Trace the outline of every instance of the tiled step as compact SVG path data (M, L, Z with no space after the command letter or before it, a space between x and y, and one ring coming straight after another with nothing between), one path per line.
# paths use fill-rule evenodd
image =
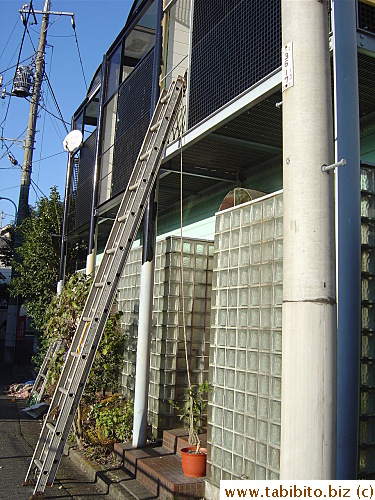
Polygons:
M159 498L164 499L177 497L200 498L204 498L204 478L190 478L185 476L182 470L180 449L188 445L187 439L188 437L186 430L182 429L164 431L163 436L163 446L149 445L141 449L133 449L130 444L119 443L115 444L115 452L121 456L125 468L133 474L138 482L148 489L151 493ZM206 435L202 435L202 446L206 446ZM179 454L175 454L178 449Z
M182 448L190 446L188 442L188 431L185 429L172 429L174 430L163 431L163 446L173 451L178 455L181 456L181 450ZM199 435L201 447L206 448L207 446L207 435L208 434L204 433Z

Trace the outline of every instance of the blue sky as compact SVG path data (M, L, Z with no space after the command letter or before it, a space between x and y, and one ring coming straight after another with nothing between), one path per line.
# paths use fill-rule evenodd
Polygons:
M77 37L87 83L89 83L101 61L104 54L126 22L133 0L52 0L51 11L74 12ZM65 120L70 123L71 116L84 98L86 91L76 43L70 19L66 16L51 16L50 25L47 36L46 71L60 109ZM62 147L62 141L67 134L61 122L41 109L38 120L32 172L33 187L30 191L29 203L34 206L38 196L44 194L48 195L51 187L56 184L63 200L65 185L67 154ZM29 0L0 0L0 75L3 74L3 88L6 83L6 91L10 92L14 69L4 71L17 63L24 28L18 10ZM12 97L6 117L9 98L0 99L0 136L12 139L25 137L30 104L24 99ZM19 188L21 177L21 168L12 166L7 157L7 151L4 147L0 152L0 196L11 198L18 206ZM8 201L0 199L0 212L4 212L3 226L14 219L14 206ZM47 110L58 115L46 82L43 85L43 99L47 104ZM21 54L21 61L33 55L34 51L29 37L26 33ZM20 145L5 141L14 156L22 166L24 152ZM33 43L37 48L41 23L41 15L37 15L38 25L28 27ZM43 10L44 0L33 0L34 9Z

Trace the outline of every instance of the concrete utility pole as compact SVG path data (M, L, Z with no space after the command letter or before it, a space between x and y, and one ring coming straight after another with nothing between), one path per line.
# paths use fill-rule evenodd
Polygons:
M44 69L44 62L46 41L49 17L50 0L45 0L44 10L38 48L34 78L34 85L31 99L27 133L25 143L25 148L21 180L18 208L17 226L19 226L28 215L28 207L29 193L31 178L32 162L34 147L37 117L39 101ZM17 298L10 298L8 306L6 334L5 337L4 362L9 364L13 363L14 357L18 311L18 302ZM16 227L14 249L17 249L21 243L20 235Z
M281 479L297 480L335 479L336 465L336 308L334 206L334 172L322 173L321 166L333 163L333 129L328 34L327 2L323 0L282 0L283 76L283 112L283 181L284 195L283 318L281 438Z

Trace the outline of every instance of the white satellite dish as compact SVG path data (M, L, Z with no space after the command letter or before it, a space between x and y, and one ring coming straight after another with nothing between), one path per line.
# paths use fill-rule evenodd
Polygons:
M72 130L66 137L63 142L63 146L66 151L70 153L74 153L82 144L83 140L83 136L81 131L79 130Z

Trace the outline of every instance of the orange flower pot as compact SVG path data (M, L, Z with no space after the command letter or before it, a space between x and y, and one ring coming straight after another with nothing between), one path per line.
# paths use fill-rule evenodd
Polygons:
M199 453L195 453L196 447L191 445L190 447L182 448L181 450L182 466L185 476L190 477L202 477L206 476L206 471L207 449L201 447Z

